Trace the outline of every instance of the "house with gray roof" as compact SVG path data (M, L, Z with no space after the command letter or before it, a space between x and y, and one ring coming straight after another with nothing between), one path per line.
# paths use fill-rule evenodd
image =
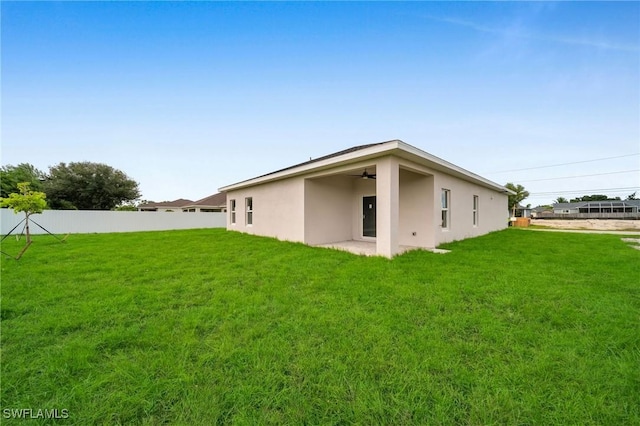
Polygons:
M183 199L172 200L174 201L153 202L144 204L138 206L138 211L153 212L181 212L183 207L184 206L194 202L191 200Z
M365 244L372 248L373 254L389 257L413 248L432 249L442 243L481 235L507 227L509 217L507 188L399 140L357 146L220 188L227 196L227 229L235 231L322 246Z
M602 219L640 219L640 200L608 200L604 201L588 201L564 203L557 203L552 205L553 209L553 214L544 214L537 216L540 218L547 218Z
M227 206L226 197L226 193L221 192L209 196L188 204L182 206L182 212L226 212Z

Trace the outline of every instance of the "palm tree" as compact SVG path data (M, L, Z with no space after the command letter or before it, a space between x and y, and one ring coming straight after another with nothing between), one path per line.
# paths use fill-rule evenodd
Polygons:
M554 203L560 204L561 203L567 203L569 202L566 198L562 197L558 197L555 201L554 199Z
M515 216L515 210L520 202L527 198L531 194L520 184L516 185L510 182L504 186L508 189L516 193L508 196L509 200L509 204L512 208L513 213L512 216Z

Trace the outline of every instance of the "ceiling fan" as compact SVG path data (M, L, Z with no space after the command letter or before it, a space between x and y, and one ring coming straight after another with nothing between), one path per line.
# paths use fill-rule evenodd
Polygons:
M350 175L352 176L359 177L362 179L376 179L376 174L369 174L365 169L363 173L359 175Z

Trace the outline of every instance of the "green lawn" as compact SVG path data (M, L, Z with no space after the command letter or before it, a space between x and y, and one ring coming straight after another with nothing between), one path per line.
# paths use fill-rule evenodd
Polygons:
M2 423L11 425L6 409L68 409L68 419L57 420L58 424L362 424L474 424L588 424L609 425L640 424L640 251L628 247L618 236L535 232L513 229L443 246L453 252L444 255L415 251L391 260L365 257L214 229L204 230L70 236L64 245L49 236L38 236L20 261L3 258L1 298L2 328ZM17 253L22 243L11 237L4 241L2 251ZM54 423L40 419L12 421L20 425Z

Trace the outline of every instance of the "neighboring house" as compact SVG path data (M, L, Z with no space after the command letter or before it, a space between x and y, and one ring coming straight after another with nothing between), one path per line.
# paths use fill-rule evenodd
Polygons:
M611 200L607 201L588 201L565 203L557 203L552 205L553 209L553 214L546 214L540 217L549 218L575 218L586 219L590 218L605 219L612 218L625 219L640 219L640 200Z
M177 199L179 200L169 201L148 203L138 206L138 211L157 212L181 212L183 206L193 203L193 201L186 199Z
M183 206L182 209L183 212L226 212L227 208L226 193L221 192L199 200L192 203Z
M547 214L552 214L553 212L552 207L550 206L538 206L534 208L533 207L531 217L534 218L538 218L542 217Z
M508 195L510 191L504 187L398 140L394 140L351 148L268 174L220 188L227 196L227 229L315 245L327 244L346 241L374 241L376 254L390 257L409 248L433 248L445 242L467 238L506 228L508 221Z
M532 209L529 207L523 206L520 204L518 204L515 209L515 217L531 218L532 214ZM513 213L513 208L512 211Z

